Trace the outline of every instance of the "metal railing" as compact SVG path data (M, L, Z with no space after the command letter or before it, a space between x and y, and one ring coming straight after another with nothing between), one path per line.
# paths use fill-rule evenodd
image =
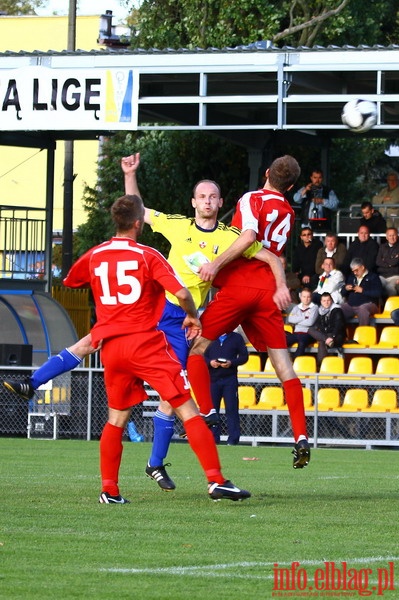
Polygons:
M46 210L37 208L8 206L0 205L0 277L6 279L43 279L46 272L46 246L45 242L46 226Z
M31 372L25 367L0 367L0 436L24 436L54 439L99 439L107 417L107 404L103 378L103 370L99 368L80 368L56 378L44 389L38 390L30 402L20 401L3 387L2 381L7 378L21 378ZM362 447L399 447L399 412L371 412L365 411L343 412L339 410L323 411L318 410L318 393L321 388L334 388L339 390L341 402L349 388L367 389L370 404L377 389L397 390L398 376L360 376L351 379L332 374L328 378L315 374L304 374L301 378L303 386L309 388L314 402L312 407L306 410L307 425L311 441L314 447L324 445ZM292 432L287 407L268 410L262 410L256 406L240 410L241 442L254 445L263 444L292 444ZM139 433L149 442L152 438L152 417L158 404L159 395L148 387L149 400L133 409L132 418ZM251 373L239 380L240 385L254 387L258 401L265 386L281 386L279 379L262 377L260 373ZM178 440L183 428L177 419L174 439ZM226 439L226 426L222 410L222 440Z

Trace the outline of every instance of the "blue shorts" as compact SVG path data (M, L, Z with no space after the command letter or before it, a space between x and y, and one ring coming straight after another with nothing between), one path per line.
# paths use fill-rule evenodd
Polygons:
M182 308L178 305L176 305L167 300L166 299L165 307L161 318L158 324L157 329L164 332L170 345L171 345L179 360L185 370L187 365L187 360L190 344L187 340L186 335L186 330L182 328L182 324L186 316L186 314Z

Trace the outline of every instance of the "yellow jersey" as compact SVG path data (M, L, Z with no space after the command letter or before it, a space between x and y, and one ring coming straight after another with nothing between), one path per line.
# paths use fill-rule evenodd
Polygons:
M210 230L204 229L195 224L195 219L176 214L172 215L150 210L151 226L153 231L162 234L171 244L168 261L191 293L197 308L201 307L204 303L212 283L202 281L198 275L199 268L202 264L212 261L232 244L241 232L236 227L229 227L222 223L217 221L215 227ZM244 253L245 258L251 258L257 254L262 247L261 242L254 242ZM178 304L176 297L168 293L167 297L173 304Z

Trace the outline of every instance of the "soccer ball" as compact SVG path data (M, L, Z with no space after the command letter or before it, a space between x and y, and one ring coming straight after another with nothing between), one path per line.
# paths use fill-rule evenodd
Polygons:
M368 131L377 123L377 107L375 103L367 100L356 99L350 101L345 104L341 115L342 123L348 127L352 131L356 133L363 133Z

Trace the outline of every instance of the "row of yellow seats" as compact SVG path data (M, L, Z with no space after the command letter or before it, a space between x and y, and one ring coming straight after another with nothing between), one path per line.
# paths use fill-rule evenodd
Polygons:
M389 389L379 389L375 391L370 406L368 392L366 389L352 388L346 391L342 405L340 405L340 391L336 388L319 388L317 398L318 410L322 412L329 411L355 412L359 411L366 412L390 412L399 413L397 402L397 394L395 390ZM259 402L256 401L256 391L254 387L250 386L239 386L239 408L242 409L272 410L276 409L281 410L287 410L287 406L285 403L283 391L281 387L273 386L264 387L260 396ZM303 387L304 399L304 405L306 410L313 410L314 408L311 389Z
M369 375L382 375L384 379L388 377L399 377L399 357L381 357L378 361L374 373L373 362L370 356L362 356L352 357L346 370L343 358L338 356L327 356L323 360L320 366L319 373L320 378L331 378L332 376L345 375L351 379L363 378ZM268 357L264 368L261 372L261 358L257 355L251 355L246 363L238 368L238 378L246 377L254 375L258 377L276 377L276 373ZM317 371L316 357L312 355L306 355L295 358L293 365L295 371L300 377L313 376Z
M353 342L344 343L342 348L351 348L355 347L363 349L368 348L382 349L387 348L399 348L399 326L384 326L377 341L377 330L375 326L371 325L365 326L356 326L353 336ZM285 330L291 332L293 327L289 325L285 325ZM310 344L310 347L315 347L318 343ZM297 347L296 343L291 347Z

